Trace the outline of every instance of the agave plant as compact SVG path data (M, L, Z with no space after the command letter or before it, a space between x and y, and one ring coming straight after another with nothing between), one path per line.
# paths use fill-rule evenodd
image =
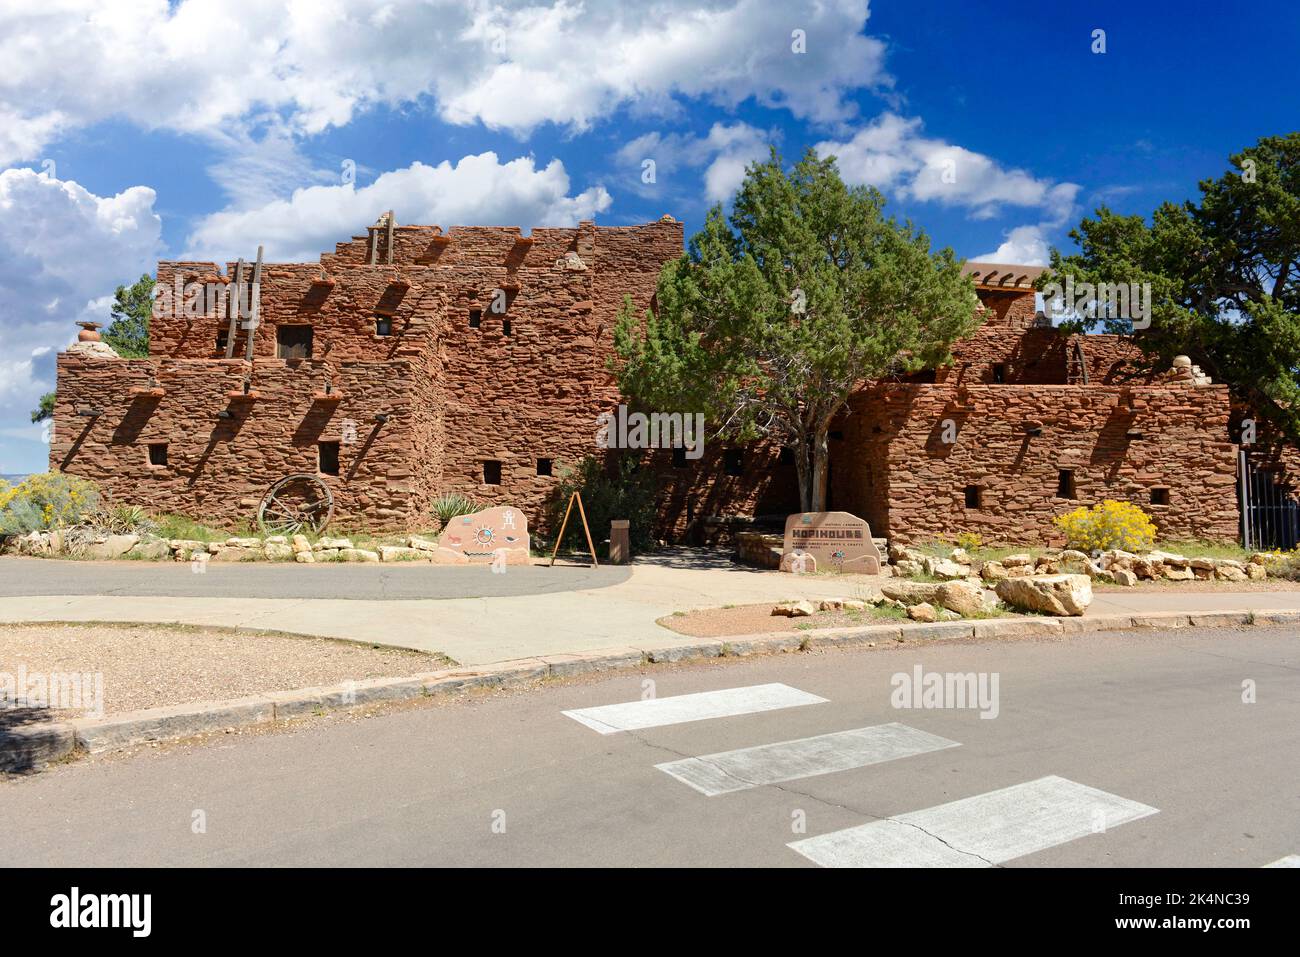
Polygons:
M448 493L440 496L434 500L431 510L433 516L439 521L439 529L445 528L448 523L457 516L469 514L479 511L479 507L473 498L459 493Z

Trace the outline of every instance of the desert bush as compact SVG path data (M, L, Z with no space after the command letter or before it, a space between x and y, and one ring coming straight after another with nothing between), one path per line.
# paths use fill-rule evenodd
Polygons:
M132 505L115 505L101 504L87 519L87 523L99 531L111 534L146 534L154 532L159 528L158 524L143 507Z
M981 536L976 533L967 531L959 534L956 540L958 546L968 552L971 552L980 548L983 544Z
M572 469L563 471L547 505L548 526L552 535L558 534L570 497L574 491L580 492L593 540L601 557L607 557L608 548L603 543L609 535L611 520L628 519L630 543L633 554L650 551L654 546L653 532L657 509L658 484L652 471L638 467L637 461L629 456L619 456L608 460L588 455ZM586 542L581 529L581 521L575 506L565 533L565 543L586 551Z
M0 490L0 534L14 535L65 527L82 523L98 508L100 497L93 483L55 471L31 476L17 485Z
M1064 532L1067 540L1067 547L1083 551L1118 549L1129 551L1140 551L1149 549L1153 546L1157 530L1150 517L1139 507L1131 503L1112 500L1106 500L1090 508L1083 506L1054 519L1054 524Z
M480 510L479 506L473 498L459 493L447 493L439 496L432 504L431 511L434 518L438 521L440 531L454 518L461 515L471 514Z

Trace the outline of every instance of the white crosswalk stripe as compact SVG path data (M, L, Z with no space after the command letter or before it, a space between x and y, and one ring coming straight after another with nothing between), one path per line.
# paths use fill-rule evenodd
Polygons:
M1263 867L1268 868L1300 868L1300 855L1288 855Z
M655 766L707 796L714 796L760 786L853 769L933 751L960 746L956 742L897 723L880 725L695 757L659 764Z
M589 708L563 711L564 714L602 734L607 734L717 718L741 715L813 704L826 703L827 699L778 683L765 684L661 698L656 698Z
M824 867L989 867L1157 813L1157 809L1056 776L1047 777L903 815L790 843L789 847Z

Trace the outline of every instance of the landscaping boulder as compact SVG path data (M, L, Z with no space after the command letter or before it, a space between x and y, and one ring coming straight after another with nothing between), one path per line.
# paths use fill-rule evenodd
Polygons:
M293 549L290 545L283 543L278 543L268 540L263 547L263 553L268 560L275 561L287 560L294 557L295 553Z
M253 537L231 537L224 544L229 547L246 548L259 548L263 544L261 539Z
M310 550L298 552L295 555L295 561L299 563L316 563L316 555Z
M311 553L312 549L311 543L305 535L299 534L292 535L291 544L292 549L295 554Z
M985 610L984 596L981 588L964 581L951 581L939 585L935 592L934 601L939 605L962 616L967 616L979 613Z
M851 599L846 599L840 602L840 607L847 612L857 612L864 611L866 607L866 602L861 600Z
M353 545L349 538L321 538L314 547L314 550L335 550L352 549Z
M390 545L380 545L377 550L381 561L386 562L420 560L427 561L431 558L430 554L414 547Z
M429 540L413 535L408 538L407 542L408 546L423 551L434 552L438 549L438 542Z
M1267 568L1262 564L1260 564L1252 562L1246 565L1245 570L1247 577L1251 580L1263 580L1267 578Z
M997 581L1008 577L1008 571L1004 565L997 561L988 561L983 564L980 570L981 577L987 581Z
M927 583L907 581L891 582L881 585L881 591L884 596L902 602L906 605L913 605L933 600L939 586L939 583Z
M128 558L147 560L157 560L170 558L172 550L168 542L161 539L154 538L140 542L126 554Z
M1195 577L1194 571L1190 567L1182 566L1182 567L1166 564L1164 566L1164 577L1169 580L1178 581L1193 580Z
M816 610L811 602L804 600L794 600L780 603L774 606L771 613L773 616L804 617L813 615Z
M353 548L340 548L338 552L338 557L342 560L348 562L379 562L380 558L379 554L373 551Z
M88 546L85 553L88 558L100 560L111 560L123 557L128 552L136 546L139 541L139 536L131 534L123 535L110 535L102 542L94 543Z
M1034 561L1033 557L1025 552L1004 557L1001 561L1001 564L1008 569L1021 566L1029 566L1033 565Z
M1113 577L1114 582L1119 585L1132 587L1136 585L1138 581L1137 576L1132 571L1121 568L1114 568L1109 570L1109 574Z
M936 621L938 616L935 608L930 603L921 603L907 607L907 613L908 617L915 621L927 623L932 623Z
M1215 573L1219 579L1230 581L1245 581L1248 577L1247 573L1244 568L1225 563L1216 566Z
M899 562L893 566L895 577L911 577L922 573L923 569L919 562L905 560Z
M949 556L950 560L960 565L967 565L971 564L972 560L969 554L965 549L959 547L954 549Z
M938 578L949 580L964 578L971 573L969 566L961 565L949 559L944 559L927 556L921 565L926 573Z
M214 562L237 562L258 560L263 557L261 548L229 547L222 548L211 555L210 560Z
M998 597L1015 608L1061 616L1080 616L1092 601L1092 588L1090 579L1086 575L1072 574L1057 575L1039 575L1020 578L1009 578L999 582L996 587Z

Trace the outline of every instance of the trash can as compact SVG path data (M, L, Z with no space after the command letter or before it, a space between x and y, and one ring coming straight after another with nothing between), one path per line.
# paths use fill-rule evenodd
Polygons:
M630 560L630 520L612 520L610 533L609 560L612 564L627 564Z

